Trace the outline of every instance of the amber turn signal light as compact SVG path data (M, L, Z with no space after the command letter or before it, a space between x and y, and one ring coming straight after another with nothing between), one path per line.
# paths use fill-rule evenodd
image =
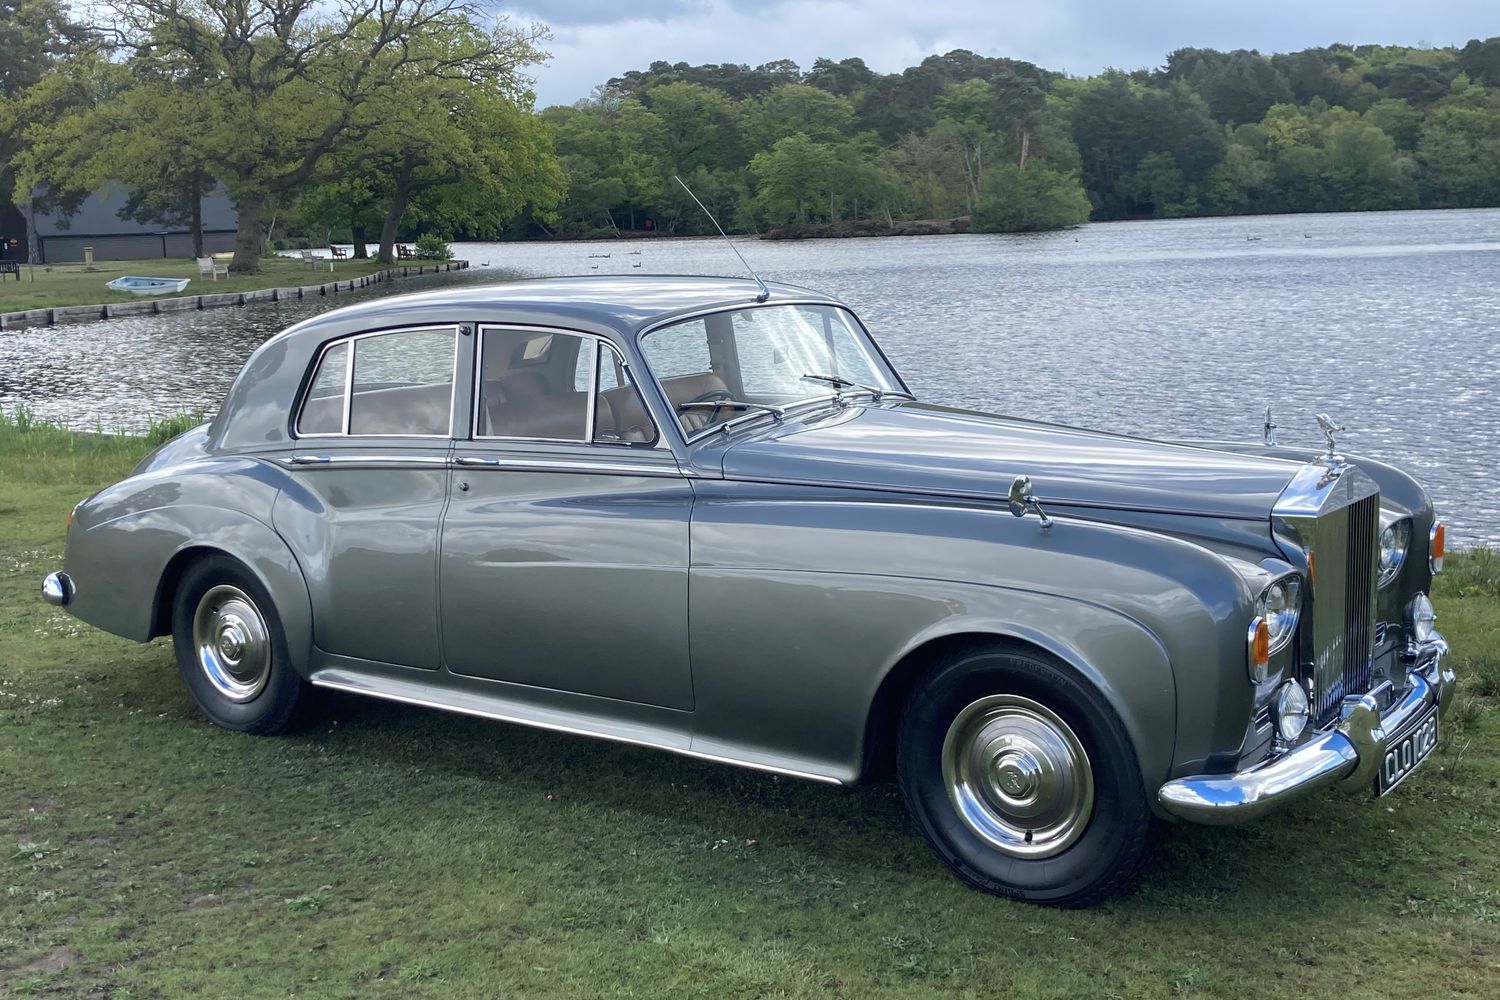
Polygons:
M1265 680L1268 674L1271 643L1270 627L1263 617L1256 617L1251 624L1248 637L1249 643L1248 670L1252 681L1258 683Z
M1442 571L1443 567L1445 547L1445 525L1439 521L1435 521L1431 530L1429 556L1430 568L1433 573L1438 573Z

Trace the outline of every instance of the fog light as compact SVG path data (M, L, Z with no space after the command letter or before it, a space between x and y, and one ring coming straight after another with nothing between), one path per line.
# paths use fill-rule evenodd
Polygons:
M1412 600L1409 614L1413 635L1417 642L1424 643L1430 640L1434 636L1436 619L1435 611L1431 602L1427 595L1419 592Z
M1277 692L1274 709L1277 731L1283 740L1290 743L1298 739L1305 729L1309 720L1309 703L1307 693L1294 681L1287 681L1281 685Z

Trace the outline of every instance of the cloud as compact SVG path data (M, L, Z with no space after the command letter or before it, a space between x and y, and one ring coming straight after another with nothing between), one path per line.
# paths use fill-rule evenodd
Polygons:
M788 57L806 68L819 56L837 59L858 56L878 72L896 72L928 55L962 47L984 55L1023 59L1051 69L1086 75L1110 66L1129 69L1162 65L1168 52L1186 46L1287 51L1337 42L1448 45L1496 31L1491 0L1328 0L1318 5L1299 0L1266 0L1254 5L1204 3L1200 0L1048 0L948 0L940 5L899 0L632 0L529 0L509 13L515 21L538 20L553 26L552 61L535 70L539 104L572 103L612 77L657 62L759 64Z

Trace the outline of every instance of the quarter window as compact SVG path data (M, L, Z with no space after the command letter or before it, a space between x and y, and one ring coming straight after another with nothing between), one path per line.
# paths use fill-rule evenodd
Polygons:
M347 381L348 341L331 346L325 351L303 405L297 428L298 435L319 435L342 434L344 426L344 406Z
M406 331L361 336L333 345L325 350L303 404L297 425L299 435L347 434L357 436L450 436L457 333L452 329Z

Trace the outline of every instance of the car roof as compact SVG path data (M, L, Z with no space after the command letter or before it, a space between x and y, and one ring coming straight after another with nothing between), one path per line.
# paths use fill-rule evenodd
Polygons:
M281 336L291 336L335 326L346 328L361 321L382 325L403 322L424 312L467 313L477 320L500 321L506 313L535 323L549 318L560 324L575 322L629 332L678 315L744 305L754 305L760 290L754 279L679 275L607 275L527 279L486 285L464 285L378 298L330 311L289 328ZM839 302L823 293L785 283L767 282L771 305L779 299L835 304Z

